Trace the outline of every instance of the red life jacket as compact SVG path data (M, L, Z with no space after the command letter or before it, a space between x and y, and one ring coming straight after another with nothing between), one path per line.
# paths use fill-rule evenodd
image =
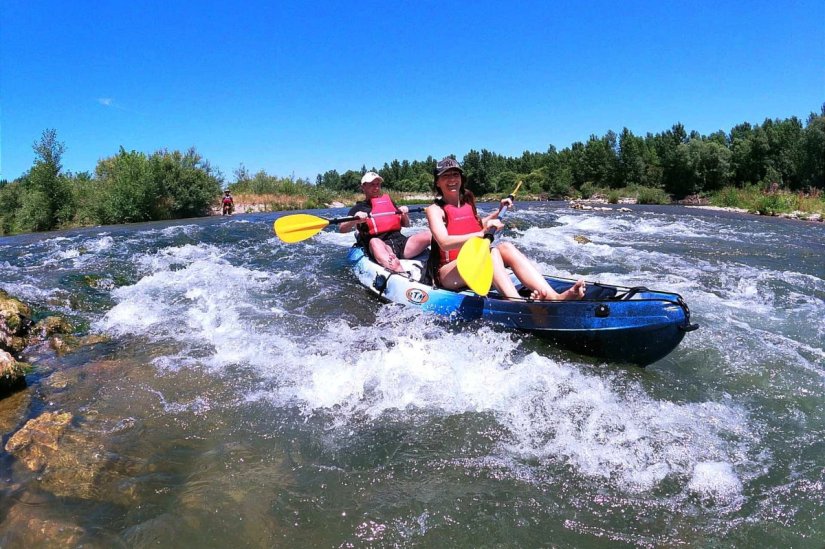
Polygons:
M472 204L466 203L461 206L457 207L447 204L442 207L445 213L445 223L448 235L462 235L483 230ZM461 247L449 250L441 250L440 265L439 267L457 259Z
M230 196L224 196L223 199L223 204L229 204L233 203L233 198Z
M383 233L394 231L400 231L402 227L400 215L386 215L378 217L372 217L368 219L366 224L370 235L374 236ZM396 212L397 210L388 193L376 198L370 199L371 209L371 214L374 215L380 213Z

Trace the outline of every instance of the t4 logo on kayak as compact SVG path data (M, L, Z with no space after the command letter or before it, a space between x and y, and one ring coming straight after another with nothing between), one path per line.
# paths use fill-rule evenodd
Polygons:
M426 291L416 288L409 288L405 293L406 297L408 301L414 304L420 305L424 303L428 300L429 296Z

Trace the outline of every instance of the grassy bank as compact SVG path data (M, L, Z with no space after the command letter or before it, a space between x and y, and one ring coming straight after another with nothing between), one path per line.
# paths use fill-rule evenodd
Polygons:
M709 196L709 203L715 206L746 209L750 212L765 215L775 215L790 214L797 212L825 215L825 194L816 189L809 193L798 192L794 193L789 191L776 189L772 190L765 190L757 186L751 186L742 188L727 187Z
M816 214L825 215L825 194L818 191L810 193L794 193L782 190L766 191L756 186L744 188L728 187L708 196L690 197L695 203L730 208L737 208L764 215L790 215L798 211L798 217ZM270 211L283 211L326 208L338 203L348 208L364 197L361 193L332 193L327 191L320 193L292 194L277 193L263 194L244 193L235 195L237 212ZM611 204L617 204L627 200L640 204L673 204L671 197L660 189L637 186L631 186L619 189L608 189L594 188L580 197L557 197L520 193L517 199L526 201L537 200L582 198L606 201ZM433 197L427 193L406 193L389 191L393 199L399 205L417 205L430 203ZM502 197L495 194L487 194L477 198L481 202L496 202Z

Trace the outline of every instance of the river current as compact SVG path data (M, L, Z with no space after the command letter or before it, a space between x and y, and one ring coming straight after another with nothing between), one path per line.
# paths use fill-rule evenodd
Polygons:
M547 342L482 323L457 324L369 296L348 271L344 257L354 238L329 229L301 243L284 244L272 233L273 213L106 227L0 238L0 287L38 309L67 316L82 334L103 334L107 340L60 356L44 347L34 349L28 389L0 401L4 443L28 420L48 411L73 414L60 459L33 473L6 451L0 460L0 547L22 547L32 540L24 530L36 523L73 529L76 544L90 547L771 547L822 548L825 543L825 225L680 207L631 206L629 211L579 211L560 203L521 203L509 214L507 234L545 273L679 292L701 329L688 334L675 352L646 368L604 363L555 348ZM333 218L346 210L315 210L309 213ZM409 231L421 230L425 222L420 214Z

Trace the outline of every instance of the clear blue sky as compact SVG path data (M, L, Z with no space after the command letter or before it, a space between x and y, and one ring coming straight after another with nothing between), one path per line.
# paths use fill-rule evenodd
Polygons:
M825 1L733 1L443 2L425 1L347 2L129 1L3 0L0 19L0 178L16 179L32 166L32 146L46 128L54 128L67 149L63 159L64 170L93 172L98 160L117 154L119 147L149 153L161 148L185 150L193 146L229 179L242 162L252 173L263 169L272 175L314 178L319 172L377 166L395 159L420 160L484 148L507 156L559 147L625 127L637 134L667 130L676 122L705 134L743 122L760 123L766 118L806 117L825 103Z

